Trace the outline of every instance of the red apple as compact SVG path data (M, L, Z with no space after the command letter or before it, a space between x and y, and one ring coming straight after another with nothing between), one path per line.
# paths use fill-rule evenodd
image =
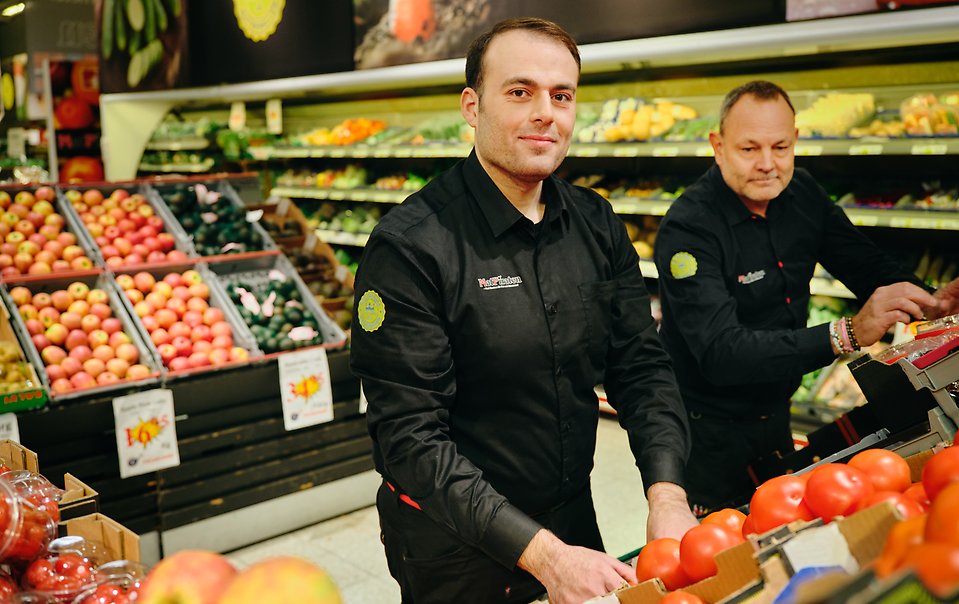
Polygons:
M29 289L23 286L16 286L11 289L9 293L12 300L18 307L23 305L30 304L33 296Z
M150 376L152 372L146 365L140 364L132 364L127 371L127 379L135 380L144 379Z
M93 349L93 357L98 359L105 363L106 363L112 359L116 358L115 351L112 347L107 344L103 344Z
M87 360L92 357L92 351L90 347L86 345L81 345L76 347L69 352L69 357L76 360L81 364Z
M170 284L164 281L157 281L152 289L152 293L157 293L163 296L168 300L172 295L173 288Z
M73 244L67 244L64 248L62 254L62 258L67 261L72 262L76 258L81 257L85 255L83 250L80 246ZM63 243L60 239L57 240Z
M70 379L72 385L77 389L83 389L93 387L97 385L95 378L86 372L81 370L73 375Z
M144 302L144 293L136 289L126 289L124 292L128 300L134 305L140 302Z
M121 344L127 344L131 343L130 337L125 332L121 331L110 334L108 344L116 350Z
M131 343L122 343L115 347L115 353L116 357L124 360L131 364L136 363L139 358L139 351L135 345Z
M95 316L99 318L101 322L106 319L110 318L112 316L112 312L111 308L107 304L98 302L91 304L90 309L90 313Z
M68 358L63 359L60 365L65 371L68 378L74 375L82 369L82 362L77 358L73 356L66 357Z
M215 348L209 352L209 360L212 365L217 366L223 365L230 362L230 354L228 349L222 348Z
M46 327L43 325L39 319L32 319L24 322L28 332L31 336L39 334L42 334Z
M176 349L171 343L163 343L157 347L160 357L165 366L169 366L171 360L177 357L178 354Z
M66 348L71 351L80 346L85 346L88 342L88 334L80 329L71 329L67 337L65 343Z
M186 262L189 258L185 252L178 250L172 250L167 253L167 261L174 263L179 263Z
M18 253L13 257L14 265L19 271L24 272L28 271L30 267L33 263L33 258L31 255L24 253Z
M211 327L215 324L224 321L224 315L222 310L216 307L208 307L203 314L203 323ZM216 335L230 335L228 334L213 334Z
M41 358L46 365L60 365L67 357L67 353L61 347L54 345L47 345L40 353Z
M187 356L177 356L171 360L168 364L169 369L175 372L187 370L191 368L190 362Z
M184 337L173 338L171 344L176 348L178 356L187 356L192 353L193 347L193 343L190 338Z
M55 308L51 306L46 306L38 310L38 318L45 328L48 328L52 325L59 322L61 313Z
M94 349L98 346L106 345L109 341L109 335L101 329L96 329L88 332L88 341L91 348Z
M176 321L173 325L169 327L168 332L172 338L181 337L185 337L189 338L192 331L191 327L187 325L181 321Z
M191 367L196 368L202 367L209 366L211 362L208 353L204 352L194 352L189 356L189 360Z
M90 375L91 377L95 378L106 370L105 362L100 359L92 356L83 363L83 371Z
M51 265L47 263L43 262L35 262L28 268L28 274L49 274L53 272Z
M56 195L54 187L49 186L45 185L37 188L34 194L36 200L41 201L45 201L50 202L54 200Z
M150 333L150 337L155 346L159 346L165 344L167 344L170 340L168 332L163 328L158 328Z
M76 245L77 241L76 237L73 233L69 232L61 232L57 237L57 241L62 244L64 248L68 247L72 245Z
M126 266L139 266L145 262L145 256L141 254L134 252L127 256L124 260L123 265Z
M88 189L82 193L82 198L83 202L90 206L94 206L103 202L104 196L102 192L96 189Z
M147 263L159 263L166 262L167 259L165 254L161 251L157 250L158 251L152 251L147 255L146 260Z
M113 384L119 382L120 378L115 373L108 371L104 371L97 376L96 380L98 385L108 385Z
M122 330L122 324L121 320L115 317L108 317L103 319L101 323L101 328L109 334L113 334Z
M60 322L69 330L81 330L82 320L84 315L80 313L69 311L61 313Z
M54 273L58 273L67 272L71 270L71 266L69 262L59 259L53 262L51 266Z
M72 391L73 387L71 381L65 377L52 381L51 386L51 390L55 393L61 394Z
M85 300L75 300L68 308L68 312L78 313L81 317L89 313L90 309L90 304Z
M188 311L183 314L182 321L192 329L193 328L203 324L203 315L201 312L193 311Z
M40 310L44 308L52 306L52 302L50 294L46 292L39 292L34 295L32 300L32 304Z
M67 377L66 372L59 364L54 365L50 365L45 367L46 374L50 382L53 382L57 380L62 379Z
M92 314L87 314L83 316L81 323L81 327L85 332L90 333L100 328L101 320L99 316Z
M147 272L143 271L136 273L133 277L135 287L145 294L151 292L156 282L155 276Z
M37 350L42 351L47 348L53 346L47 337L42 333L31 335L31 339L34 345Z
M209 307L208 303L205 299L198 297L193 297L187 301L187 310L200 313L202 322L202 315Z
M107 361L106 366L108 371L120 378L124 378L131 363L123 359L115 357Z
M70 262L71 267L75 270L89 270L93 268L93 263L88 257L84 256L79 257L75 258Z
M51 343L58 346L64 344L69 331L65 326L59 323L57 323L49 326L44 333Z

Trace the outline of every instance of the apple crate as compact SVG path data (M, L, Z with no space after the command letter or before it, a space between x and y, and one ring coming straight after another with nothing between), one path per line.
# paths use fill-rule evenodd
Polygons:
M0 294L9 309L18 311L12 313L12 323L29 361L33 364L53 403L125 389L139 389L159 382L160 365L153 352L142 339L126 309L112 278L106 273L99 272L95 274L57 277L42 281L30 280L3 283ZM129 366L142 365L133 377L127 376L124 370L121 379L99 378L100 373L111 373L115 375L121 370L120 366L106 370L93 363L88 369L86 362L94 357L91 350L96 347L90 342L72 346L66 341L61 342L63 350L87 346L91 354L82 353L69 358L76 358L81 367L75 367L76 363L70 363L70 367L62 367L63 358L55 364L63 368L72 381L80 372L90 376L94 370L99 374L91 383L82 378L69 391L52 387L58 378L51 379L48 368L14 299L15 289L20 286L26 287L32 296L66 289L71 283L81 283L89 289L99 289L105 291L112 318L119 319L120 325L117 331L108 333L101 328L84 326L74 328L89 334L95 331L103 331L109 340L112 336L116 342L107 345L116 350L123 344L132 344L136 350L135 356L132 349L124 348L125 360ZM96 316L91 312L81 312L82 308L72 312L84 316ZM125 333L126 338L114 336L117 332ZM61 325L58 318L55 323Z
M248 327L231 311L232 303L221 288L216 277L204 264L191 261L174 265L120 271L114 276L114 281L126 310L132 318L139 335L154 356L164 367L167 377L178 377L195 373L239 366L263 355ZM135 280L138 274L148 274L157 284L171 273L183 274L190 270L196 271L208 288L209 296L206 302L209 307L219 309L222 314L222 320L229 324L233 346L227 347L219 346L206 320L192 327L185 322L187 300L178 308L170 303L177 296L163 294L160 289L151 286L150 296L155 294L160 298L152 301L147 294L142 302L150 307L142 307L125 293L124 279ZM166 348L167 344L174 346L174 338L169 330L157 323L158 319L165 325L169 321L179 325L176 329L190 328L189 342L190 346L186 348L186 342L177 350ZM145 287L134 283L134 289L142 294ZM212 351L221 347L228 356ZM197 344L200 340L211 343L202 347ZM168 316L160 317L160 310ZM186 361L176 361L181 357Z
M52 207L46 207L30 220L23 220L30 223L20 230L22 238L0 230L0 280L17 279L27 275L31 278L48 278L51 274L64 275L91 270L99 256L84 235L84 230L73 214L65 209L53 185L0 185L0 222L9 225L0 229L11 228L16 232L16 227L12 222L14 214L7 216L9 208L16 203L17 195L24 192L30 193L36 203L47 200ZM51 243L52 235L56 235L58 246ZM15 245L17 249L3 249L7 244ZM42 199L36 200L37 191L41 192ZM26 257L20 258L23 253L30 256L28 264ZM36 226L42 215L44 223ZM31 234L28 229L31 225L35 232ZM46 258L36 258L42 253ZM40 268L41 263L47 266Z
M83 226L80 230L90 248L95 251L100 265L115 270L123 267L182 262L195 256L189 242L163 212L162 204L158 204L148 193L148 186L136 183L101 183L91 186L82 186L61 190L61 204L71 213L76 224ZM113 216L117 224L85 224L86 213L94 211L83 198L73 199L77 194L84 195L93 191L97 192L107 201L116 191L124 191L125 198L118 201L119 209L127 213L125 218ZM93 205L102 207L102 202ZM117 240L124 241L119 246Z
M208 265L230 298L231 308L237 319L248 325L261 350L267 355L308 347L319 346L330 349L343 347L346 342L346 335L319 305L288 259L284 255L277 254L231 259L222 258ZM274 300L281 296L287 299L283 306L284 314L277 314ZM313 318L313 322L308 322L308 312ZM295 329L285 329L288 324Z
M0 413L4 413L42 407L47 403L47 394L33 365L28 361L15 333L6 305L0 305L0 368L3 372L0 376ZM20 372L22 378L15 381L9 381L16 371Z
M195 256L210 257L277 250L277 246L266 231L259 223L262 213L244 204L235 190L226 179L202 182L189 181L171 184L155 185L149 188L149 192L156 206L162 206L164 214L171 219L180 236L188 241ZM204 189L219 198L214 200L209 197L199 198Z

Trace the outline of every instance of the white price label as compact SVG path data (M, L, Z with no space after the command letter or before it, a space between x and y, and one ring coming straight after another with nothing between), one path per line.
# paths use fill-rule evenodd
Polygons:
M862 144L858 145L853 145L849 147L849 155L881 155L883 152L883 145L879 144Z
M284 354L278 357L279 382L285 430L290 431L334 420L329 365L325 349L317 347Z
M877 226L879 221L878 217L869 215L861 215L857 216L854 216L852 220L853 224L860 226L873 227Z
M668 146L670 147L655 147L652 152L653 157L677 157L680 151L678 147Z
M575 149L574 155L580 157L598 157L600 153L600 148L592 146L586 147L579 147Z
M266 113L267 131L271 134L282 134L283 129L282 106L282 99L271 99L266 102Z
M823 152L823 147L820 145L797 145L795 148L795 155L800 156L821 156Z
M914 144L911 149L911 155L943 155L947 153L948 145L943 143L931 143L929 144Z
M374 149L373 156L377 158L384 158L392 156L392 150L388 147L379 147Z
M635 146L618 146L614 149L613 156L616 157L636 157L639 152L639 147Z
M365 158L369 156L369 149L366 147L355 147L352 154L356 158Z
M714 151L711 145L704 145L696 148L694 154L698 157L710 157L714 156Z
M397 147L394 151L394 156L400 158L408 158L413 156L413 149L408 147Z
M9 440L20 443L20 437L18 421L17 417L15 413L6 413L1 415L0 416L0 440Z
M230 131L242 131L246 125L246 107L243 101L232 102L231 106L228 123Z
M341 158L346 157L346 149L339 147L330 150L329 155L332 158Z
M120 475L125 478L177 466L180 462L175 426L175 411L172 391L168 389L153 389L115 398L113 404Z
M13 158L18 158L25 155L26 151L26 145L27 139L26 130L22 128L10 128L7 133L7 149L6 156Z
M360 381L359 396L359 413L364 414L367 412L368 404L362 384Z

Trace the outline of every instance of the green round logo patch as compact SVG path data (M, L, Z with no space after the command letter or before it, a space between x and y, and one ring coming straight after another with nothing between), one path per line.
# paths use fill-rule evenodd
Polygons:
M377 330L384 323L386 312L385 305L379 294L372 290L367 290L360 299L358 306L357 312L360 325L365 331L372 332Z

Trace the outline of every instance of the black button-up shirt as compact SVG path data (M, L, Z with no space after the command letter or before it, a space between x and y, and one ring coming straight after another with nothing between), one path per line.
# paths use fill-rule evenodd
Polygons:
M789 399L805 373L829 363L833 358L827 324L806 328L810 280L818 261L863 301L878 287L901 281L920 282L857 229L807 172L799 168L782 194L769 204L765 218L751 213L723 180L716 164L673 204L660 225L655 248L663 315L661 337L673 363L687 409L711 416L734 419L788 412Z
M357 302L351 361L369 402L368 419L377 470L441 525L511 568L540 526L529 517L555 508L589 486L599 409L593 386L604 382L610 402L617 409L646 486L661 480L681 484L687 449L687 425L673 374L650 315L648 295L624 226L602 197L552 177L544 181L545 216L536 226L515 209L485 172L474 153L390 212L379 222L366 247L356 282Z

